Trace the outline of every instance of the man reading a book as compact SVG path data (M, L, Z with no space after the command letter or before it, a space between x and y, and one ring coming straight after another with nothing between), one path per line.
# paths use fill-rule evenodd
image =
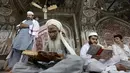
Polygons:
M75 50L74 52L73 48L71 48L65 39L63 35L63 30L64 30L62 25L58 20L54 19L51 19L47 21L46 24L48 28L49 39L46 47L43 51L39 51L44 53L41 53L42 56L40 58L47 60L49 58L50 61L54 61L52 60L50 60L52 56L50 58L47 54L47 53L52 52L60 54L63 54L64 56L64 58L59 62L55 62L57 63L53 66L49 67L47 69L43 69L45 68L43 67L38 68L38 65L37 67L35 63L35 67L33 62L33 65L26 65L21 63L17 63L13 69L13 72L16 73L75 73L82 72L83 62L82 58L76 55ZM44 61L43 61L41 62L46 62Z

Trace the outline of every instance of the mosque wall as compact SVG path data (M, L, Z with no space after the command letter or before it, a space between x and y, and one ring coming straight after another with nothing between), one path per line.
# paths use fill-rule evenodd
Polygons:
M129 11L129 8L125 7L125 8L121 10L121 8L119 11L117 10L114 11L114 10L113 6L111 9L113 8L113 11L107 11L104 6L105 6L110 3L105 3L105 1L103 0L82 0L82 6L80 14L80 22L78 23L81 23L82 27L80 27L81 29L81 35L82 45L87 42L87 38L88 34L92 31L96 31L99 35L99 42L100 40L101 44L105 44L104 43L108 45L108 46L112 44L113 44L113 35L116 34L120 34L124 36L129 37L130 35L129 30L130 32L130 24L128 20L127 22L128 17L120 17L123 16ZM123 2L124 1L120 2L118 0L115 4L115 6L119 6L124 3L127 4L129 3L125 1ZM122 6L121 6L122 8L124 7ZM109 7L111 7L110 5ZM127 16L129 16L128 14Z
M19 14L16 9L16 8L13 7L10 1L11 0L0 0L0 55L6 55L10 50L13 37L14 38L16 33L15 28L16 30L15 26L19 20Z
M1 29L0 36L1 34L0 40L1 38L0 43L1 43L0 48L0 54L6 54L9 52L4 53L5 49L8 49L8 52L10 48L8 48L6 44L7 44L6 41L8 41L8 37L10 40L11 38L9 46L10 45L13 38L15 37L16 33L16 25L20 23L20 22L26 18L26 12L29 10L33 11L35 13L36 17L39 17L39 21L42 26L46 21L46 19L44 19L44 13L39 9L29 4L33 1L31 0L1 0L0 3L1 3L0 10L0 16L1 14L0 19ZM72 44L74 48L80 48L80 44L79 40L80 40L79 38L77 26L77 20L76 16L78 12L77 9L78 11L79 6L76 5L81 3L78 1L80 0L71 1L67 0L63 1L60 5L58 2L58 0L55 0L56 4L59 6L56 10L48 11L47 16L48 14L48 19L53 18L60 20L63 25L67 31L68 36L70 41ZM41 5L45 2L44 1L40 1ZM74 7L75 9L71 8ZM38 2L35 0L34 0L34 1ZM64 5L66 6L63 6ZM77 40L79 41L76 41Z

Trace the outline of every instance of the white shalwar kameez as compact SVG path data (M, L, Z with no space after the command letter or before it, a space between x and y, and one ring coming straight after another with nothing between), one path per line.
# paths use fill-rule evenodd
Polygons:
M127 73L123 71L117 71L116 66L114 64L118 63L120 60L121 59L117 56L115 55L114 54L112 58L111 58L107 61L103 61L103 59L100 59L99 61L93 58L92 57L91 59L92 55L88 54L87 53L90 47L91 46L87 43L84 45L83 45L82 49L81 47L80 56L85 60L85 64L83 65L87 66L87 70L90 71L92 71L104 73Z
M115 56L119 56L120 60L119 64L121 64L125 66L129 71L130 69L130 60L129 62L130 56L130 50L128 46L124 44L124 48L122 48L117 44L116 43L112 45L113 52ZM128 72L130 73L130 71Z

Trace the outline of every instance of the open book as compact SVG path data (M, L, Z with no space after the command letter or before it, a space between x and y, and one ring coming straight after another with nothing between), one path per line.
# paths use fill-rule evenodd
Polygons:
M107 59L112 57L112 50L102 49L100 46L96 45L90 45L90 47L87 53L88 54L93 55L97 55L101 56L102 59Z
M29 58L33 59L31 60L39 61L48 62L58 60L60 60L64 58L64 55L63 54L59 54L55 52L51 52L41 51L37 51L39 52L28 50L26 50L21 53L30 57Z

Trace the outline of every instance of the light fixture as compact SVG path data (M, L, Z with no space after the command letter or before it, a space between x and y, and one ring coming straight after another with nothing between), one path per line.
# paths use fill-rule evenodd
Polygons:
M34 2L31 2L32 5L40 9L42 9L42 10L44 13L44 19L47 19L47 14L48 10L53 10L57 8L57 5L50 5L50 7L47 7L47 0L46 0L45 4L43 8L41 6Z

